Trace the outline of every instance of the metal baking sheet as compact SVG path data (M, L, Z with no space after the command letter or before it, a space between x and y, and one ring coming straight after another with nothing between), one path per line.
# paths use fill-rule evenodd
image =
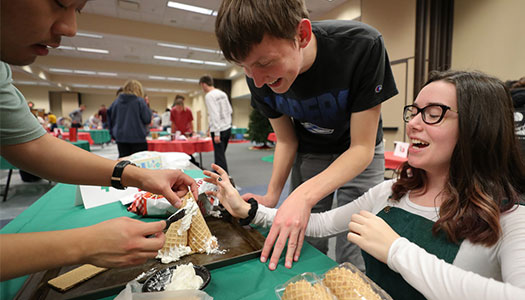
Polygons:
M211 217L206 217L206 221L213 235L217 237L221 250L226 249L226 253L209 255L203 254L195 254L187 256L176 262L164 265L157 260L150 260L142 265L124 268L110 269L85 282L80 284L65 292L57 291L47 284L48 280L69 271L77 266L64 267L32 274L26 281L14 299L51 299L55 300L66 299L97 299L114 295L120 292L128 282L134 279L141 274L154 268L159 269L174 265L185 264L191 262L195 265L204 265L210 270L248 260L259 256L263 246L265 238L255 229L248 227L242 227L235 221L231 222Z

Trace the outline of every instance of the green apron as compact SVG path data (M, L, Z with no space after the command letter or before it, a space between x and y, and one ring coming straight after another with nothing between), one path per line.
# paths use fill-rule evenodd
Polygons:
M437 237L432 234L432 227L434 222L423 217L409 212L403 209L387 206L376 215L383 219L401 236L416 244L430 253L435 255L448 263L452 263L458 252L460 243L456 244L449 242L443 232L440 232ZM405 299L409 300L422 299L426 299L423 295L406 282L399 273L393 271L385 264L379 261L364 251L362 251L364 260L366 265L366 275L379 285L396 300Z

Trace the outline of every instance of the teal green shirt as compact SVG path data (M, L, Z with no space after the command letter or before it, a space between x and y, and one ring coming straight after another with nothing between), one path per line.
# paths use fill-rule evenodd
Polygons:
M20 92L12 83L11 68L5 63L0 61L0 145L10 145L24 143L38 138L45 134L46 132L35 117L30 111L25 98Z

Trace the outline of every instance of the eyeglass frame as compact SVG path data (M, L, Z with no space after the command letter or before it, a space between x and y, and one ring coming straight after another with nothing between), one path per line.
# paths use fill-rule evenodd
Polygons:
M432 125L440 123L443 119L448 109L449 110L453 112L459 113L459 112L446 105L442 104L430 104L422 108L419 108L418 106L411 104L413 105L408 105L404 106L403 111L403 119L405 123L409 122L419 114L422 113L422 119L425 124ZM441 114L437 121L435 122L430 123L426 121L425 116L425 110L430 107L432 107L433 106L437 106L441 108L442 110ZM405 117L406 111L411 108L416 108L417 112L418 113L414 114L410 120L407 120Z

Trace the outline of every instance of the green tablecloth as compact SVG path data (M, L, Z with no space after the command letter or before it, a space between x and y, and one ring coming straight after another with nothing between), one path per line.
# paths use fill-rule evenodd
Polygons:
M276 299L274 288L296 275L305 272L314 272L320 274L337 264L310 245L305 243L301 255L300 261L295 263L292 269L285 269L284 264L284 253L276 271L270 271L266 264L260 263L258 259L254 259L217 269L211 271L212 280L204 290L216 300L227 299ZM58 184L2 229L0 234L10 233L31 232L68 229L92 225L115 217L124 216L147 221L155 221L159 219L140 217L127 211L126 207L117 202L85 210L83 206L74 206L76 185ZM21 287L28 276L18 278L0 283L0 299L12 299ZM202 172L198 170L184 171L194 178L203 177ZM112 299L115 297L109 297L105 299Z
M102 144L107 143L111 141L111 137L108 129L96 129L86 130L82 129L78 131L81 132L86 132L90 133L92 140L93 138L94 144Z
M66 141L68 142L87 151L90 151L90 146L88 141L82 140L77 140L76 142Z
M0 169L18 169L18 168L14 166L5 159L4 158L0 156Z
M160 136L166 136L171 134L166 131L150 131L149 136L152 136L152 133L156 133Z
M231 132L232 135L239 134L245 134L247 132L247 128L235 128L233 129L232 127Z

